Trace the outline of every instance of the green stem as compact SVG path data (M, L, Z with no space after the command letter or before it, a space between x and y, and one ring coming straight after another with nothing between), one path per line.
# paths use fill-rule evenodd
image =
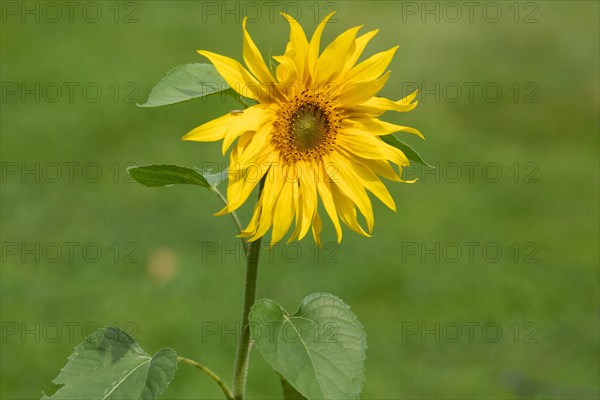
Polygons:
M184 357L178 356L177 361L182 363L196 368L207 374L211 378L220 386L225 396L229 400L234 400L234 397L231 391L224 381L215 373L211 370L202 364L193 360Z
M240 337L239 339L234 368L233 387L233 391L235 400L242 400L244 396L250 350L250 330L248 317L252 306L256 298L256 293L257 271L261 242L260 238L255 241L249 243L247 261L245 289Z
M237 228L239 234L241 234L243 230L243 227L241 222L236 212L232 211L230 214ZM219 197L225 206L227 206L228 202L224 195L217 189L213 188L213 192ZM243 245L245 255L247 256L248 248L247 241L243 238L241 238Z
M251 348L249 318L250 309L254 305L256 298L257 274L262 238L259 238L252 242L248 242L247 255L247 261L245 283L244 298L241 324L241 328L234 367L233 382L233 392L235 400L243 400L245 392L249 358ZM259 185L258 197L260 197L264 183L263 179Z

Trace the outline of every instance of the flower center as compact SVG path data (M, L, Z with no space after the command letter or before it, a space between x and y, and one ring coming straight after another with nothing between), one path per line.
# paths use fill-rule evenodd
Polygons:
M329 100L316 94L312 94L305 90L289 102L282 104L276 121L274 125L274 133L272 139L273 144L280 152L284 162L292 164L302 160L310 161L322 158L327 153L332 151L337 133L341 126L341 115L331 104Z
M301 106L292 117L292 122L289 127L289 134L293 139L294 145L300 149L305 150L309 150L319 146L326 138L329 127L329 122L323 110L315 104L308 103Z

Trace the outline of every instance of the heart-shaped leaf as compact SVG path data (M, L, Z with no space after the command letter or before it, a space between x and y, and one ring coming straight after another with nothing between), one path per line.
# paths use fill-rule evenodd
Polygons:
M162 394L173 378L177 367L177 357L174 350L166 348L151 356L142 349L138 345L126 332L114 327L106 327L87 337L83 343L76 347L67 364L62 368L60 373L52 382L57 385L63 385L50 397L43 394L42 399L102 400L107 399L122 399L153 400Z
M326 293L316 293L308 296L303 300L297 312L291 315L273 300L265 299L258 301L252 308L249 316L251 333L257 347L265 359L295 390L308 399L358 399L361 391L364 378L364 365L366 345L366 336L362 325L344 302L336 296Z
M305 400L307 399L303 396L292 386L280 375L280 378L282 386L283 396L284 400Z

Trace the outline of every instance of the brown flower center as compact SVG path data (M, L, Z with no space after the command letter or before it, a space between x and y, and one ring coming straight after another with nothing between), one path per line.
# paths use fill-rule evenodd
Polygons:
M318 95L305 90L292 100L281 105L277 120L274 125L273 144L281 153L283 159L286 164L292 164L301 160L309 161L322 158L328 152L332 151L336 136L341 124L341 115L329 100Z

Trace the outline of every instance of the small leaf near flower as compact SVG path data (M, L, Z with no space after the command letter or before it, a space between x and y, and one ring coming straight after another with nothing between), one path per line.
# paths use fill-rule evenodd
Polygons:
M152 90L146 103L137 105L141 107L155 107L168 105L182 102L197 98L220 93L231 95L237 95L219 74L213 65L201 63L194 63L177 66L170 71Z
M206 174L195 168L184 167L175 165L143 165L141 166L132 166L127 168L127 172L133 179L142 184L149 187L155 187L170 186L176 184L188 184L197 185L211 189L214 188L221 182L227 178L227 174L226 170L215 174Z
M409 160L423 165L428 167L432 167L426 163L422 158L417 151L416 151L409 145L400 140L393 134L388 134L380 137L384 142L402 151L406 156Z

